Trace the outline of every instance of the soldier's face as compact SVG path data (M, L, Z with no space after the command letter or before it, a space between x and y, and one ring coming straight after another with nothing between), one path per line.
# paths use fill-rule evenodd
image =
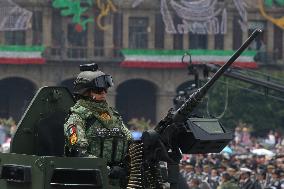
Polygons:
M103 91L97 92L92 91L91 94L91 96L94 100L99 101L105 101L106 99L107 92L104 90Z

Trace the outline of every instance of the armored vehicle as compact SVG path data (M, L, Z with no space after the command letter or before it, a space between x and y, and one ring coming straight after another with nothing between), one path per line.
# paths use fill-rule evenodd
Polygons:
M63 189L67 188L86 189L106 189L119 188L109 184L107 163L104 159L94 157L90 158L84 157L66 157L64 151L64 136L63 125L68 114L70 107L74 105L75 101L71 93L66 88L60 87L42 87L37 93L19 122L17 130L12 140L10 153L0 153L0 189ZM153 130L144 132L140 141L135 141L129 149L130 158L129 167L129 175L126 179L128 180L128 189L143 188L160 188L159 185L162 181L157 173L159 161L167 162L167 172L165 180L171 184L171 189L177 188L178 178L178 164L181 158L182 153L188 154L193 153L218 153L229 143L233 136L232 133L226 131L217 119L212 119L190 118L189 115L202 99L208 90L214 83L248 46L261 30L255 30L245 43L236 52L215 74L205 85L192 94L178 110L174 111L169 111L168 115L162 120L158 124Z
M74 105L75 101L71 93L66 88L60 87L42 87L37 93L30 104L27 110L18 124L18 128L12 141L10 153L0 153L1 176L0 185L0 189L12 189L16 188L27 189L42 189L65 188L95 188L100 189L112 188L107 181L107 168L106 163L103 159L97 158L86 158L64 157L64 136L63 125L68 114L70 107Z

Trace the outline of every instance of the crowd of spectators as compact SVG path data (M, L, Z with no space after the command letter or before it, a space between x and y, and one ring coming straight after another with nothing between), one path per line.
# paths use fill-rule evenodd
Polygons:
M228 147L219 154L208 154L188 155L184 155L180 165L180 170L181 174L187 182L189 188L200 189L280 189L284 189L284 137L279 134L278 132L270 131L267 136L263 138L257 137L252 137L248 128L246 127L237 127L235 130L235 137Z
M278 132L272 131L269 132L266 137L256 137L252 136L248 127L236 127L234 135L234 139L220 154L193 154L183 155L180 165L180 173L190 189L284 189L284 136ZM16 129L16 125L13 119L0 119L0 152L9 152L11 139ZM136 137L140 138L141 133L136 130L132 130L134 139ZM135 131L139 133L139 136L135 135Z
M8 119L0 118L0 152L4 152L5 153L9 152L10 148L10 144L12 137L15 132L16 128L16 124L14 120L11 118Z

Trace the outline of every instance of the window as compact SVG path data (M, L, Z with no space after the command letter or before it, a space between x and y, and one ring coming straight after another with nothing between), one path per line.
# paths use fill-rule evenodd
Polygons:
M8 45L25 45L25 40L26 36L25 35L25 31L6 31L5 34L5 44Z
M224 48L224 34L215 34L214 38L215 36L215 41L214 48L216 49L223 50Z
M173 49L183 49L183 34L178 34L180 33L176 34L173 34L173 39L174 37L173 42Z
M146 17L130 17L129 20L129 48L139 49L138 48L144 49L148 48L148 30L147 32L148 26L148 18Z
M208 38L207 40L207 35L201 34L194 34L190 32L189 35L189 48L192 49L207 49L207 44Z
M68 47L67 54L68 58L77 59L83 59L87 57L87 27L85 30L79 31L76 30L77 25L73 23L68 23L67 28L67 33Z
M160 14L156 14L155 17L155 48L158 49L163 49L164 47L164 34L165 28L164 23L162 17L162 15Z
M42 36L43 38L42 33L43 29L41 28L43 28L42 21L42 12L40 11L35 11L33 12L32 21L32 29L33 41L33 45L41 45L42 43Z
M53 8L52 15L52 45L56 47L65 47L65 40L66 38L64 32L62 28L62 16L61 16L59 11L54 9Z
M173 37L174 38L173 41L173 48L176 49L183 49L183 34L182 34L176 33L178 34L174 34ZM176 17L175 15L174 20L175 25L183 24L182 23L182 19L177 16Z
M69 23L67 27L67 32L68 45L71 46L79 47L83 47L87 46L87 27L86 29L79 32L76 29L76 24L72 23Z

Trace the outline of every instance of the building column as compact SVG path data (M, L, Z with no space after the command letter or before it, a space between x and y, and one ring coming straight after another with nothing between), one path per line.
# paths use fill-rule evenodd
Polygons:
M168 34L170 33L165 32L164 39L164 45L165 49L172 50L173 48L173 34Z
M189 37L188 33L185 33L183 36L183 48L185 49L189 49Z
M150 14L148 18L149 18L149 25L147 29L149 39L148 37L148 48L150 49L154 49L155 47L155 31L154 33L155 29L155 14Z
M5 44L5 43L4 36L5 38L4 32L0 32L0 44Z
M33 43L33 33L32 28L29 28L29 29L25 31L25 45L31 46Z
M45 7L44 7L42 12L43 18L42 23L44 27L43 30L43 42L44 46L49 47L53 46L52 45L52 12L51 8Z
M244 43L248 38L248 30L244 30L246 31L242 31L242 42Z
M129 12L124 12L123 15L123 30L122 34L123 32L122 48L128 48L129 40Z
M112 57L113 53L113 46L114 48L113 41L113 34L114 30L113 25L113 13L110 17L110 15L104 20L107 20L107 22L105 22L105 24L107 27L106 31L105 29L104 32L104 49L106 50L104 50L106 58L107 57Z
M272 53L273 52L274 38L274 27L272 22L268 21L267 24L267 35L268 33L267 38L266 49L268 53Z
M209 34L207 35L208 37L208 50L214 50L214 46L215 42L214 44L215 40L215 35L213 34Z
M95 24L94 22L90 22L88 23L87 38L87 57L92 58L94 57L94 36ZM94 15L93 11L90 11L89 13L90 17L93 16L94 16Z

